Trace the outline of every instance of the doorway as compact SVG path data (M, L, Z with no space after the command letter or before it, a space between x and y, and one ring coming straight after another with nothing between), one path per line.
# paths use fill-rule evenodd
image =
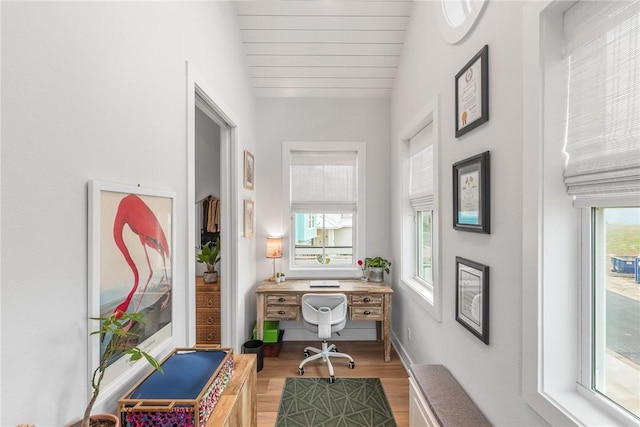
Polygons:
M214 96L210 86L194 69L193 65L187 63L187 175L187 198L188 248L193 249L188 251L186 272L187 294L187 345L192 346L196 344L196 300L195 293L196 273L196 249L201 243L201 229L198 219L197 202L210 195L219 199L219 220L217 224L221 243L219 270L221 278L220 283L220 344L224 347L232 347L235 352L239 350L236 322L237 300L237 243L234 238L238 232L237 221L232 220L237 216L237 193L235 184L237 151L237 127L232 115L219 98ZM196 179L205 179L207 183L196 183Z

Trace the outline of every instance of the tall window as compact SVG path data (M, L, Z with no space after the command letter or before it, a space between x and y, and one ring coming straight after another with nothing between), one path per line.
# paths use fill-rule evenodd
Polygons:
M640 1L581 1L564 13L564 33L565 53L569 74L567 119L565 152L567 156L564 178L568 193L573 197L575 206L588 212L581 227L584 252L582 259L584 306L591 335L582 346L589 346L583 357L582 385L594 391L640 419L640 287L637 282L640 278L640 178L640 19Z
M364 144L352 143L337 144L331 143L286 143L284 147L284 161L288 183L287 189L290 203L291 245L289 268L296 270L307 270L356 269L358 237L362 230L360 201L362 196L362 183L359 174L363 168Z
M437 320L441 320L441 286L439 282L439 239L438 184L438 170L439 100L437 95L425 103L418 120L408 125L400 134L402 147L401 154L402 187L401 274L402 284L408 287L423 304L424 309Z
M432 229L434 202L433 193L433 160L432 125L425 127L410 140L410 175L409 198L415 221L414 235L415 247L415 276L418 281L432 288L433 284L432 255L433 242L432 237Z

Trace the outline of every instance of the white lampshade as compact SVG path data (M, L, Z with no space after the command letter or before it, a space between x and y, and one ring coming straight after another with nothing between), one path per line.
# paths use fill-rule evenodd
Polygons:
M266 256L268 258L282 258L282 237L267 237Z

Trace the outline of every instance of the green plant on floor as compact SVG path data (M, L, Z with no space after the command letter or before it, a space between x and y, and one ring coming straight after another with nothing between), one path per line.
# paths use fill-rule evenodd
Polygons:
M133 344L136 340L130 339L139 336L129 331L135 322L144 323L144 317L142 313L127 313L117 312L106 318L91 318L100 321L100 328L90 333L90 335L100 335L102 339L109 339L108 343L96 369L94 370L91 378L92 396L85 410L82 423L82 427L90 427L90 417L93 407L101 389L101 384L110 359L121 351L123 355L128 355L130 361L135 361L144 357L149 364L160 372L164 373L162 368L155 358L142 350Z
M379 256L372 258L365 258L365 267L376 267L383 268L386 273L389 274L390 272L391 262Z

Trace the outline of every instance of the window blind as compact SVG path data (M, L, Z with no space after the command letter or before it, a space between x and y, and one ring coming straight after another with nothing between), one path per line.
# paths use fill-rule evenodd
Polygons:
M339 212L354 212L357 208L357 152L347 152L291 151L290 161L291 211L296 212L320 212L324 213Z
M422 129L413 137L409 140L410 160L410 174L409 197L410 205L414 211L434 210L433 167L433 146L432 125L429 125Z
M564 174L567 191L577 199L584 198L640 195L640 1L586 1L582 0L566 11L564 17L564 52L569 71L566 141L565 151L568 158Z

